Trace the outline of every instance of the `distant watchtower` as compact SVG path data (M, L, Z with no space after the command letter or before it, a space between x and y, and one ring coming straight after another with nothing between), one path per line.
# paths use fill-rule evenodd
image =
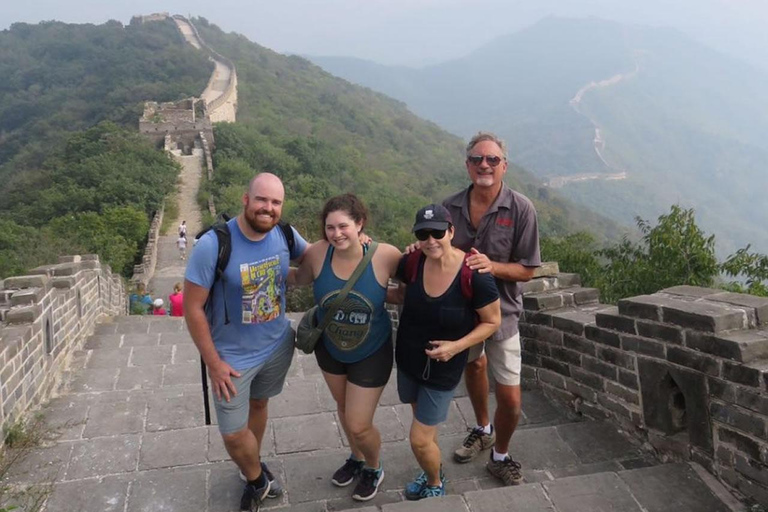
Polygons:
M159 146L163 142L166 150L180 150L182 154L191 154L192 149L199 145L200 136L212 142L213 138L212 125L205 101L198 98L190 98L176 102L168 102L164 103L150 102L145 103L144 112L139 122L139 131Z

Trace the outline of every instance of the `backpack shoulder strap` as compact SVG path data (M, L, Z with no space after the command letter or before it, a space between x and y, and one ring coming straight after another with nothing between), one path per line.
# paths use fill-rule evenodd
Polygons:
M286 222L280 221L278 225L282 231L286 239L289 251L289 255L292 255L295 247L295 239L293 230L290 224Z
M217 238L218 245L217 258L214 279L214 286L217 281L223 279L224 273L229 261L232 247L231 240L231 233L226 222L224 222L215 224L212 228Z
M467 266L466 261L470 255L470 253L466 253L462 265L460 272L460 285L462 294L467 300L471 301L473 297L472 276L474 271Z
M416 280L418 271L418 267L422 252L420 249L412 252L408 254L405 265L405 272L406 284L412 283Z

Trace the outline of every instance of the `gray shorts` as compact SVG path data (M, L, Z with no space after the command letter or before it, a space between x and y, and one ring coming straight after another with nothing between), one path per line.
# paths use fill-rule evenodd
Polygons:
M520 386L521 360L521 351L520 334L518 333L513 336L504 340L499 341L487 340L471 347L467 361L471 362L477 359L482 355L484 350L487 355L488 365L492 372L493 376L497 383L509 386Z
M415 404L414 417L421 423L428 426L435 426L445 421L447 417L450 404L454 396L455 388L450 390L438 390L426 387L410 377L398 369L397 374L398 393L401 402L406 403Z
M294 348L293 340L295 335L294 331L289 328L286 337L267 361L260 365L238 372L242 375L238 378L232 377L231 379L237 390L237 396L231 396L229 402L225 401L223 397L219 401L214 394L213 400L217 416L220 434L231 434L239 431L247 427L249 412L249 399L267 399L279 394L282 390L287 373L293 358Z

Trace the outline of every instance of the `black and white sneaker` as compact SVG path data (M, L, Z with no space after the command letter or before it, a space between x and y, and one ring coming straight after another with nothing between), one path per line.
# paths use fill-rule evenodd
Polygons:
M284 490L281 484L272 473L264 462L261 462L261 466L262 470L266 476L269 481L270 485L270 489L266 497L271 499L279 497L283 494ZM240 479L247 483L245 475L240 470L239 475Z
M367 467L362 469L361 475L359 480L352 495L352 498L357 501L367 501L373 499L376 495L379 487L383 480L384 474L383 469L372 469Z
M270 489L270 482L265 477L263 485L259 486L255 484L246 483L241 499L240 508L241 511L258 512L261 504L268 494Z
M365 462L356 460L351 457L349 457L345 462L343 466L338 469L333 475L332 479L332 483L337 486L342 487L346 486L352 483L356 477L360 475L363 469L364 463Z

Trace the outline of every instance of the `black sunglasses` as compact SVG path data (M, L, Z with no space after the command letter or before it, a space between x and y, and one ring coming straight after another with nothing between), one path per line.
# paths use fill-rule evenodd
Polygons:
M467 157L467 161L474 165L481 165L483 160L485 159L489 166L494 167L498 166L502 162L502 157L491 155L470 155Z
M419 241L425 241L431 236L433 239L438 240L442 239L445 235L447 230L420 229L422 230L417 230L414 234Z

